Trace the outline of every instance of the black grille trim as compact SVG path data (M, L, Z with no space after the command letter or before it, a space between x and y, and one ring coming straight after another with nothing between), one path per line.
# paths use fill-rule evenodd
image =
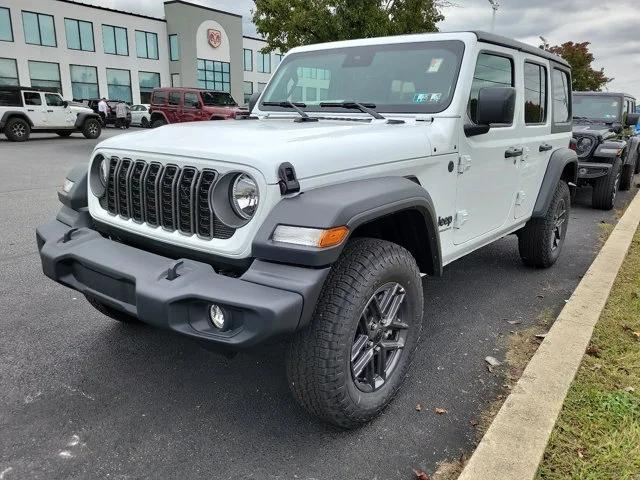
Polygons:
M216 217L210 204L211 191L220 177L214 169L198 169L192 166L179 167L173 164L163 165L157 162L149 162L127 158L110 157L104 207L111 215L132 220L137 223L145 223L151 227L161 227L167 231L177 231L187 236L196 235L204 240L219 239L230 239L236 230L225 225Z

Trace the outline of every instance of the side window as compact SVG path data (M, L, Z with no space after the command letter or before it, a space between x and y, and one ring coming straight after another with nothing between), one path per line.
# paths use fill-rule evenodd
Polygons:
M25 105L42 105L41 97L39 93L35 92L25 92L23 93L24 97L24 101Z
M474 75L468 107L468 115L470 120L475 124L477 117L477 105L479 92L482 88L489 87L514 87L513 62L511 58L491 53L480 53L478 58Z
M525 125L545 124L547 117L547 68L541 65L529 62L525 62L524 67L524 80L525 92L524 101Z
M153 93L153 98L152 103L155 104L165 104L167 99L167 92L165 91L157 91Z
M186 92L184 96L184 106L187 107L195 108L197 107L199 103L199 99L197 94L192 92Z
M54 94L45 94L45 100L47 105L50 106L60 107L63 106L63 102L62 98L58 95Z
M552 81L553 85L553 119L554 123L564 123L570 121L571 119L570 89L569 78L566 72L554 68Z
M179 105L180 103L181 96L181 92L170 92L169 97L169 104L172 105Z

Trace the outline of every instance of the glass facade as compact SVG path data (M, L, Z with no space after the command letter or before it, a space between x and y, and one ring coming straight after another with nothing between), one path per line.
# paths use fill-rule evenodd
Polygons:
M145 104L149 104L151 99L151 95L154 88L160 87L160 73L138 71L139 80L140 98L140 103Z
M104 53L127 56L129 54L128 45L128 37L126 28L118 27L107 25L102 25L102 32L104 49Z
M177 34L169 35L169 39L170 61L176 61L180 60L180 48L179 39Z
M100 97L98 83L97 68L92 66L70 65L70 74L72 89L72 96L73 100L94 99Z
M15 59L4 58L0 58L0 85L19 85L19 81L17 67L17 63Z
M250 72L253 71L253 51L250 49L244 49L244 71Z
M115 69L106 68L107 77L108 95L108 100L120 100L128 103L132 103L132 99L131 78L129 70Z
M23 11L22 14L25 42L31 44L56 47L57 46L54 20L53 16L31 12Z
M227 92L230 92L231 88L230 71L230 64L226 62L198 59L197 64L198 86L204 89Z
M249 81L245 81L243 82L244 94L244 100L245 104L248 104L250 98L253 93L254 93L253 88L253 82Z
M136 41L137 58L157 59L159 58L158 51L158 38L156 33L140 31L135 31Z
M258 72L263 73L271 73L271 57L269 53L263 53L259 51L257 54Z
M31 86L52 92L56 92L62 94L62 90L59 67L58 63L30 61L28 62L31 84Z
M77 20L73 19L65 18L65 28L67 44L67 48L74 50L95 51L94 45L93 26L91 22Z
M10 10L7 8L0 7L0 41L13 41L13 33L11 19L10 14Z

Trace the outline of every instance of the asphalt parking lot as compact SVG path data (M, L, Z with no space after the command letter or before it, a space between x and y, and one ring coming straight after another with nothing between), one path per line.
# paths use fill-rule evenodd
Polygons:
M35 242L35 227L54 216L59 207L55 191L71 166L86 161L94 143L77 134L67 139L36 134L27 144L13 144L0 137L0 339L0 474L3 480L26 479L152 478L279 479L409 479L412 467L432 471L439 460L456 456L473 445L475 434L471 422L493 400L502 380L487 370L484 359L488 355L503 359L505 338L512 329L530 326L545 309L558 313L597 253L602 222L613 221L615 213L590 209L590 191L579 192L571 215L568 236L559 262L550 270L532 270L520 264L515 237L508 237L447 266L443 279L424 279L427 330L404 388L382 417L357 431L343 432L324 426L308 416L293 401L286 382L281 345L267 347L229 359L203 349L186 338L142 326L121 325L97 313L80 295L48 280L42 275ZM637 190L619 195L618 208L623 207ZM440 416L432 412L437 406L449 412ZM110 128L102 138L122 133ZM522 320L516 328L505 320Z

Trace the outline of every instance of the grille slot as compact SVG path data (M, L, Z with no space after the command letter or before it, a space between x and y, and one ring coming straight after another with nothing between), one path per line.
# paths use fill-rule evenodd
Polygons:
M163 165L157 162L112 157L109 162L109 167L104 208L112 215L146 224L151 227L160 227L168 231L178 231L186 235L196 235L204 239L230 239L236 229L228 227L215 217L210 204L210 193L218 178L217 171L209 169L200 170L191 166Z

